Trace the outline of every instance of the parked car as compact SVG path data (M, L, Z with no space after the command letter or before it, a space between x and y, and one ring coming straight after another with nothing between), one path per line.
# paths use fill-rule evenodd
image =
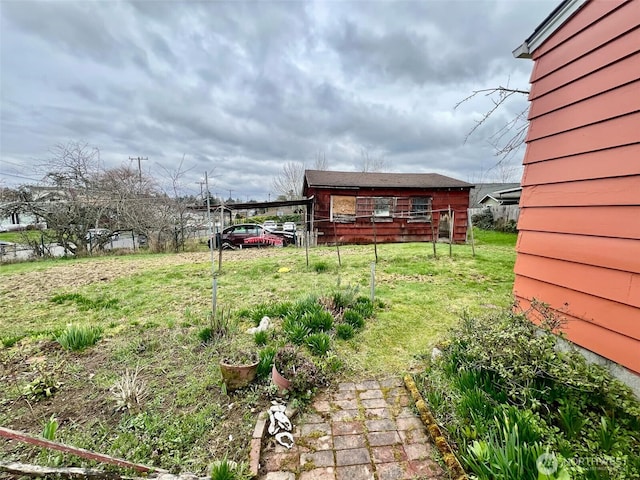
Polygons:
M226 249L232 249L256 246L286 246L294 242L293 234L289 232L271 230L262 225L254 224L240 224L230 226L224 229L220 236L219 232L216 236L218 242L222 241L222 247ZM211 247L211 240L208 245Z
M112 238L113 240L117 240L119 236L118 233L113 233L109 230L104 228L92 228L87 231L85 238L87 241L94 240Z
M270 230L276 230L278 227L278 225L276 221L272 220L267 220L263 222L263 227Z
M296 230L296 226L295 222L285 222L283 225L283 230L286 231L295 232Z

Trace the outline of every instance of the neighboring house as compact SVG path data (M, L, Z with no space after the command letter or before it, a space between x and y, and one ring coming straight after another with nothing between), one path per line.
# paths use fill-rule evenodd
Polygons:
M533 59L527 144L525 156L514 291L521 306L527 308L533 298L544 302L567 318L566 333L569 340L589 351L625 367L621 372L634 382L640 372L640 1L600 1L568 0L563 2L514 53L516 57Z
M483 207L481 200L488 196L494 196L498 192L511 189L520 188L520 183L478 183L470 190L470 208L479 208Z
M469 190L474 186L465 182L434 173L420 173L412 174L347 172L307 170L304 177L303 195L311 200L311 229L318 229L318 243L359 243L388 242L410 242L431 241L434 236L449 237L450 211L454 221L453 240L458 243L466 241L467 221L467 209L469 205Z
M521 195L522 187L518 186L518 187L495 191L485 195L479 202L480 205L484 207L489 206L518 205Z

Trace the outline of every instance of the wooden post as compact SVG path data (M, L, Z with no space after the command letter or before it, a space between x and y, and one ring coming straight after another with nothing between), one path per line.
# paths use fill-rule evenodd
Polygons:
M448 209L449 219L450 224L449 227L449 255L451 258L452 254L453 233L454 229L453 227L454 223L453 220L454 220L453 216L454 212L452 212L450 205Z
M373 304L375 297L375 275L376 263L371 263L371 270L370 291L370 299Z
M470 214L469 209L467 209L468 221L468 226L470 230L471 242L472 252L472 256L475 257L475 251L474 238L473 227L472 218Z
M338 258L339 266L341 266L341 260L338 242L337 231L336 223L337 222L333 221L334 233L334 237L337 253Z
M305 247L306 259L306 263L307 269L309 266L309 250L310 234L307 228L307 225L305 221L304 237Z
M377 243L377 232L375 219L372 216L371 220L373 225L374 245L375 260L376 264L378 260Z
M435 231L434 220L433 211L431 211L431 231L432 237L433 253L434 259L437 258L436 243L436 236Z

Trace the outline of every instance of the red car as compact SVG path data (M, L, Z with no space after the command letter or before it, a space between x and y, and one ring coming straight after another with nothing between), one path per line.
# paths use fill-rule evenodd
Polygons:
M222 247L226 249L232 249L255 246L286 246L295 242L294 236L291 232L277 231L266 229L261 225L255 224L240 224L233 225L224 229L221 236ZM220 241L220 233L215 237ZM209 242L210 247L212 242Z

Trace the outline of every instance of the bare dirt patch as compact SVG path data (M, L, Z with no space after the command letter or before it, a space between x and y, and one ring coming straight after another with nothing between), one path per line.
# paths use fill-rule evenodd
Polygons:
M55 264L46 270L17 273L3 276L0 291L7 300L14 298L29 298L33 301L38 301L50 298L52 294L66 287L73 289L100 282L108 282L137 273L156 268L177 265L205 263L210 262L210 252L189 252L170 255L164 255L137 257L132 256L124 257L105 258L98 261L83 261ZM277 256L279 252L272 249L259 249L255 248L240 251L224 252L223 262L239 259L249 259L261 257ZM217 265L217 251L215 257Z

